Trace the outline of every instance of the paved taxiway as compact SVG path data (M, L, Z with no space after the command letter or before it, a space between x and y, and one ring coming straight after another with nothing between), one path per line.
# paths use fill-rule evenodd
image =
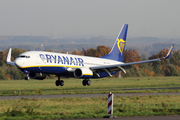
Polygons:
M180 120L180 116L149 116L145 117L125 117L113 118L110 120ZM70 120L104 120L109 118L89 118L87 119L67 119Z
M107 94L64 94L60 95L27 95L11 96L0 96L0 100L5 100L14 99L29 98L34 99L32 98L41 99L58 98L71 97L107 97ZM155 95L180 95L180 93L114 93L115 96L140 96Z

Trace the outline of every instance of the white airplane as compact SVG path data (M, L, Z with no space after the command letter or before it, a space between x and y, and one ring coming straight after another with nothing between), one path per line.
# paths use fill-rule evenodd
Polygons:
M142 61L126 63L123 63L123 59L126 41L127 32L128 28L128 24L124 24L110 52L110 53L100 58L76 55L59 53L40 51L28 51L21 54L16 58L14 62L11 62L11 47L9 50L6 62L8 64L17 66L20 70L26 74L25 80L29 80L30 78L34 79L38 79L41 80L45 79L48 74L53 74L57 76L58 80L55 81L56 86L62 86L64 85L64 81L59 79L62 76L69 77L73 77L83 79L82 83L84 86L88 85L88 87L91 83L90 78L101 78L114 75L118 73L120 71L124 71L122 72L126 73L125 68L126 68L131 65L144 63L158 61L166 59L170 57L172 50L174 45L172 45L169 51L165 57L156 59Z

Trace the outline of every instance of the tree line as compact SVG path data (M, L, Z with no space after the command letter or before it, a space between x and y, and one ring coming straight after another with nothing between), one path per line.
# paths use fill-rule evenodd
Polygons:
M130 69L126 69L126 74L122 73L122 76L125 77L135 77L152 76L150 77L157 76L180 76L180 51L173 51L173 53L170 58L171 59L159 61L156 62L146 63L134 65L131 66ZM7 65L6 63L6 59L8 52L9 49L7 49L3 51L0 51L0 80L15 80L24 79L25 75L15 66ZM101 57L109 53L110 52L110 48L105 46L97 46L97 48L90 48L86 50L87 49L82 48L82 51L73 50L72 54L79 55L97 57ZM130 62L141 61L142 59L138 52L136 50L132 49L126 49L124 55L123 61L126 63ZM168 49L162 49L156 54L149 57L148 59L152 59L161 58L167 55ZM18 56L20 54L28 50L23 49L20 49L17 48L13 49L12 48L12 53L11 60L14 61ZM45 50L47 51L51 51L52 53L52 50Z
M137 76L135 77L152 76L150 77L157 76L180 76L180 52L179 50L177 51L173 51L173 53L169 59L165 60L158 61L156 62L146 63L134 65L131 66L130 69L126 69L126 74L122 73L122 76L125 77L132 77ZM74 52L73 50L73 54L90 56L97 57L101 57L109 53L110 52L110 48L105 46L98 46L97 49L91 48L90 48L86 50L84 49L80 52L75 50ZM142 59L138 52L136 50L132 49L126 49L124 53L124 55L123 62L125 63L132 62L141 61ZM166 56L169 50L170 49L161 49L158 53L151 56L147 59L152 59L161 58Z

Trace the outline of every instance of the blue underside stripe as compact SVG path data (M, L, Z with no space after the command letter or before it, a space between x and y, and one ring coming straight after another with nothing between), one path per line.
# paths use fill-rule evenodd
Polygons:
M65 72L67 69L66 67L26 67L28 68L23 68L28 71L39 72L47 73L52 74L57 74Z
M65 72L66 72L68 67L28 67L23 69L28 71L32 72L30 71L36 72L40 72L50 74L61 74ZM83 76L83 78L99 78L108 77L109 75L105 72L101 72L103 73L99 73L100 77L96 76L86 75ZM116 72L111 72L112 75L118 74L116 73L120 71L114 71Z

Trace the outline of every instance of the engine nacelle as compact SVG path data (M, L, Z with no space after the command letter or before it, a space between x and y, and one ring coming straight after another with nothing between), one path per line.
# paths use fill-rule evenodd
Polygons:
M93 72L88 68L77 68L74 72L74 76L77 78L91 78L93 76Z
M30 78L35 79L41 80L45 79L47 75L43 73L31 73L30 71L29 76Z

